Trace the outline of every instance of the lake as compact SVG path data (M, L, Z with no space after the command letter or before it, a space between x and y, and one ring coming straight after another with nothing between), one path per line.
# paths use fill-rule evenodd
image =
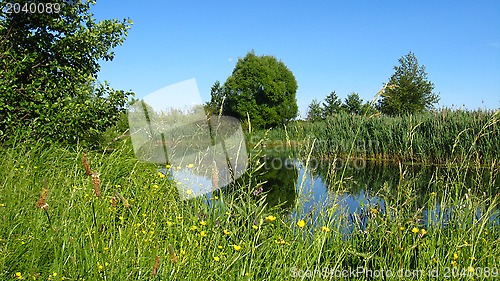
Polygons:
M306 163L295 157L263 157L263 173L257 176L256 182L263 182L262 189L254 191L255 197L266 195L266 202L270 207L279 206L281 210L295 220L306 217L314 222L320 213L328 212L330 216L343 218L346 223L343 227L347 233L357 227L361 229L365 228L371 216L378 214L387 215L385 198L393 198L397 201L406 197L411 199L411 208L416 214L420 210L421 216L414 217L424 228L433 225L445 225L458 219L454 217L454 210L468 208L473 214L473 219L478 221L484 219L483 214L488 213L488 220L500 224L500 213L498 209L491 212L486 212L489 206L485 204L478 206L467 206L467 196L479 196L491 198L500 190L496 170L484 167L432 166L407 163L381 162L358 159L347 161L339 158L334 160L314 159ZM222 188L222 192L239 192L232 189ZM211 204L211 194L207 194L207 203ZM166 169L160 169L166 174ZM209 181L208 177L203 180Z
M473 194L492 197L499 189L497 177L493 170L486 168L471 168L464 171L454 167L431 166L378 162L357 159L348 162L339 158L335 161L319 160L312 160L306 163L297 159L283 158L266 158L264 168L268 172L261 176L261 181L267 181L262 190L267 193L267 202L270 206L281 205L283 210L293 217L309 217L314 220L319 213L334 207L334 216L341 216L347 219L350 223L347 229L352 229L356 223L361 229L365 227L369 217L375 213L385 214L386 203L380 194L388 194L383 192L384 188L390 192L398 193L399 182L402 181L414 187L416 195L414 209L423 208L420 224L426 226L439 220L440 224L445 225L453 219L453 210L457 208L464 208L466 203L457 201L455 205L443 204L441 199L449 195L444 192L440 192L447 183L455 181L463 182L464 186L453 191L459 193L464 198ZM475 217L480 221L482 215L489 206L474 206ZM496 210L488 219L496 223L500 222L499 212Z

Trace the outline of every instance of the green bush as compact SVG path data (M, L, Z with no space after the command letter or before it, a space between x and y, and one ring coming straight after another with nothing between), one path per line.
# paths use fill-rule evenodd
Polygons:
M99 60L112 60L114 55L112 49L123 42L132 21L105 20L96 22L89 10L92 2L78 2L73 5L67 5L66 1L53 1L52 5L58 4L61 12L40 14L6 13L5 9L0 12L0 142L8 141L12 136L50 141L60 141L66 143L83 143L95 145L105 130L116 123L131 93L112 89L108 84L97 83L96 76L100 68ZM5 7L7 1L0 0L0 6Z

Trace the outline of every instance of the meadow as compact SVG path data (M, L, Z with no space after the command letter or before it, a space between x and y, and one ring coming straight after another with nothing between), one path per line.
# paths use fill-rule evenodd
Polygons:
M487 117L478 116L471 120L457 118L462 113L449 113L434 119L429 116L413 120L395 119L389 128L382 117L374 116L364 121L348 115L349 121L339 120L253 134L248 156L250 165L244 178L228 188L189 200L180 201L174 180L157 170L181 168L143 163L136 159L129 138L120 139L109 149L89 151L80 147L65 147L34 142L15 142L0 148L0 280L320 280L324 279L395 280L406 277L416 280L438 279L489 280L498 277L500 265L499 194L489 191L498 189L498 112ZM256 175L262 172L262 160L271 142L279 138L294 148L298 156L305 161L326 151L328 142L347 143L347 155L386 158L392 154L406 160L431 158L453 166L447 177L436 176L429 180L425 202L416 202L421 186L402 169L397 184L384 183L377 195L384 199L385 206L366 206L364 216L369 218L366 225L354 224L339 209L339 205L319 206L315 216L301 212L302 198L297 199L295 216L277 206L266 206L266 192L256 192L264 183L256 180ZM487 182L480 176L473 178L484 190L466 183L464 175L472 171L470 163L489 166L491 175ZM452 214L444 212L434 214L437 219L423 222L423 210L437 205L450 209ZM380 151L364 150L356 153L358 141L373 138L378 142ZM344 192L346 178L331 185L332 193ZM438 140L452 146L438 153L433 150L433 142ZM428 122L435 122L440 131L421 135ZM354 135L341 136L333 140L334 132ZM347 234L344 230L346 225L355 229ZM400 128L412 129L398 136ZM466 130L459 126L452 130L460 122L465 122ZM351 122L363 122L354 127Z

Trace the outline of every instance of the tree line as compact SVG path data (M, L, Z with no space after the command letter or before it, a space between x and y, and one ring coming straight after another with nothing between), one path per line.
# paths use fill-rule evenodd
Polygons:
M211 114L222 114L236 117L245 122L250 121L253 127L266 129L276 127L296 118L298 114L298 108L296 100L297 83L293 74L283 63L273 56L257 56L253 50L243 58L239 59L232 73L223 84L216 80L211 90L211 100L205 104L207 111ZM379 113L391 116L397 116L422 113L433 108L439 100L439 95L433 92L434 84L428 80L425 66L419 64L414 53L410 52L399 59L399 65L394 67L395 72L379 93L374 101L364 102L357 93L350 93L343 102L334 91L327 95L322 103L315 98L308 107L306 120L314 122L322 120L339 113L347 113L359 115L368 115Z
M113 49L123 43L132 24L130 19L96 21L90 10L95 1L73 1L71 5L64 0L53 0L62 8L56 13L9 13L0 9L0 142L4 142L21 133L27 139L58 141L71 144L80 143L96 144L107 130L122 120L128 104L134 93L111 88L107 83L101 83L97 79L101 61L111 61L114 57ZM258 55L252 50L238 60L233 71L223 84L217 80L211 88L211 100L204 105L208 114L221 114L235 117L247 125L259 129L265 129L279 127L297 118L298 114L297 95L298 84L294 75L284 62L271 55ZM411 52L399 60L400 65L395 67L395 72L389 79L376 104L366 103L356 93L352 93L342 102L334 92L330 93L322 104L316 100L311 103L307 119L313 121L319 120L340 112L348 112L354 114L371 114L379 111L390 116L419 113L432 108L439 98L433 91L434 85L428 79L424 67L419 65L415 55ZM5 6L8 1L0 0L0 6Z

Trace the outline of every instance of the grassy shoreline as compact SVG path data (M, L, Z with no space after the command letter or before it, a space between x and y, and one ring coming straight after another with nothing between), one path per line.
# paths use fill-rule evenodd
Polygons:
M395 161L431 164L459 163L467 161L469 165L489 165L497 161L497 156L500 152L500 128L498 124L500 120L500 109L495 112L475 111L459 111L443 110L439 112L432 112L414 116L397 117L379 116L362 116L343 114L339 114L320 122L313 122L298 121L283 128L277 128L266 131L258 131L247 137L252 144L254 139L266 138L265 144L269 150L284 147L293 150L312 144L313 139L316 139L313 153L314 157L346 157L383 160L393 159Z
M82 164L82 149L20 145L0 150L1 179L0 197L0 280L197 280L201 277L210 280L293 280L297 279L318 280L361 268L367 272L354 276L361 280L381 280L385 277L368 276L368 270L382 270L396 272L403 270L423 273L415 280L427 280L432 270L439 269L441 278L455 270L465 278L472 275L477 280L488 280L500 266L500 232L497 225L486 219L499 209L499 196L488 197L461 182L460 169L454 177L432 179L434 188L424 206L465 206L455 210L451 221L438 220L422 225L423 207L416 202L417 189L412 178L402 173L398 184L382 186L377 195L385 200L387 213L383 213L375 206L367 206L370 218L366 228L357 228L347 240L342 230L351 222L341 216L332 216L340 206L334 205L319 210L319 216L313 220L304 213L295 218L284 214L277 208L267 208L264 204L266 195L253 196L260 184L250 181L242 183L235 192L221 192L212 197L212 207L207 206L205 196L180 202L174 183L157 172L157 166L136 161L129 140L124 140L112 151L105 152L93 151L86 153L91 170L99 173L100 196ZM259 171L261 153L250 155L249 179ZM474 217L478 208L482 210L483 219ZM41 199L49 207L36 208ZM45 178L48 192L42 199ZM344 188L340 185L332 188L341 192ZM307 155L309 147L303 147L302 152ZM400 279L393 275L389 280ZM296 207L300 210L300 198Z

